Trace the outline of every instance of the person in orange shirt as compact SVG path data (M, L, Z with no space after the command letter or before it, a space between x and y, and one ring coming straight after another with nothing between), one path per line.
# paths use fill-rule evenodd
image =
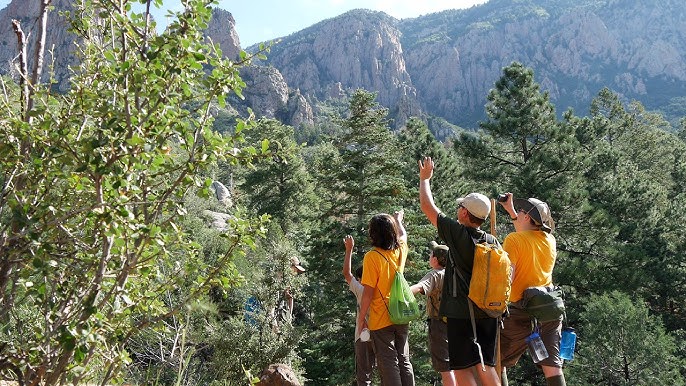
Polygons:
M415 386L413 369L409 356L408 331L408 324L396 325L391 322L387 302L390 296L391 287L396 271L403 271L408 252L407 235L403 223L404 212L400 210L392 216L385 214L378 214L372 217L369 222L368 231L371 242L373 248L366 253L363 260L363 273L361 282L364 287L357 324L360 329L369 328L371 340L377 362L377 366L384 386ZM369 312L368 321L364 317Z
M504 325L500 345L502 354L503 376L503 385L507 385L506 369L515 365L527 347L526 339L532 332L532 318L519 304L527 287L552 287L553 281L552 275L556 260L556 239L552 234L554 224L549 207L546 203L536 198L514 199L512 193L505 193L506 201L500 202L511 218L516 231L506 235L502 248L507 251L513 267L513 275L510 299L509 316L504 319ZM542 369L548 386L565 386L566 382L562 369L563 361L560 357L560 345L562 322L562 316L557 320L538 323L539 332L549 356L537 364Z

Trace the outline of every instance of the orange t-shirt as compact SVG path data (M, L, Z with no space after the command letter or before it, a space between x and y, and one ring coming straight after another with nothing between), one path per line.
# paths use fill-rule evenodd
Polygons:
M374 292L369 310L368 327L371 330L377 330L392 325L387 307L390 294L391 286L395 276L396 270L402 272L404 268L404 264L407 257L408 247L405 242L400 242L400 248L393 250L386 250L378 248L373 248L365 254L363 262L363 274L361 284L374 288Z
M546 232L535 230L514 232L507 235L503 243L503 248L508 254L512 264L514 273L511 287L510 302L515 302L521 299L525 289L534 286L550 286L552 283L552 276L556 258L556 241L553 235Z

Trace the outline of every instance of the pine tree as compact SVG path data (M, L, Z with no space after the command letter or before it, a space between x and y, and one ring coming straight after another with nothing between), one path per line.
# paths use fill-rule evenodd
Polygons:
M369 248L366 231L367 223L372 215L382 212L390 213L398 209L404 188L402 177L402 158L396 137L388 128L386 118L388 111L375 101L376 95L363 90L357 90L351 98L347 117L338 121L341 127L341 134L318 147L317 156L312 162L322 205L318 227L313 228L309 272L309 282L318 284L307 289L307 306L313 315L314 329L308 342L304 342L303 351L314 357L305 361L308 375L313 383L334 385L350 382L354 376L353 338L355 323L355 298L347 289L341 271L344 253L343 238L347 233L355 236L356 244L353 266L361 264L362 253ZM344 339L332 339L333 335ZM337 368L334 375L331 368Z
M481 123L482 135L461 134L455 145L456 151L468 160L469 166L464 172L476 180L491 181L499 188L511 191L518 197L540 196L548 200L554 211L558 209L557 204L569 196L575 183L574 172L578 169L579 159L574 155L578 145L574 139L572 127L558 123L555 114L554 106L550 103L548 93L540 91L540 87L534 80L533 70L519 63L515 62L503 69L503 74L489 94L486 109L488 119ZM563 193L566 197L559 197Z
M269 214L274 222L280 226L284 234L296 233L302 235L307 233L308 224L314 217L317 211L317 205L312 180L306 168L300 148L295 141L293 128L284 125L275 120L263 119L256 123L256 127L246 132L246 137L250 143L262 143L268 150L271 156L254 164L254 166L242 172L243 176L239 186L248 204L252 208L259 214Z
M604 88L592 102L590 119L577 134L587 151L588 163L584 175L585 186L589 199L582 209L576 233L568 246L569 252L576 258L562 270L565 277L573 278L581 296L601 291L620 290L648 300L653 310L663 313L670 329L684 323L686 316L675 306L683 296L684 272L679 251L684 247L685 197L681 178L684 174L684 143L666 129L668 125L661 116L647 112L638 102L623 106L616 94Z

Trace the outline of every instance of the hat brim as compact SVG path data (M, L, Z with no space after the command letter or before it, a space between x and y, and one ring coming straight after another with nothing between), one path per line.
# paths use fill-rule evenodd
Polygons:
M543 223L539 212L535 205L526 199L520 199L515 199L513 202L516 211L522 210L530 216L537 224L541 224L545 226Z

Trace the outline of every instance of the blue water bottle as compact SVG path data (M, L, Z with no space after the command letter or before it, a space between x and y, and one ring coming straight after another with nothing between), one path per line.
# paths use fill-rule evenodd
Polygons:
M560 357L565 360L569 361L573 360L576 340L576 334L573 328L569 327L563 329L562 334L560 345Z

